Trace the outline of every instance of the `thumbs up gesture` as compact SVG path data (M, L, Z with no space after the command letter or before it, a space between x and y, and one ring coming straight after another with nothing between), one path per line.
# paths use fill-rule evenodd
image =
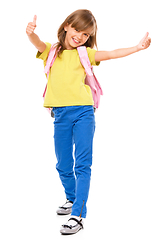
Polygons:
M29 22L27 26L26 31L27 35L30 36L34 31L36 27L36 22L37 18L36 14L33 19L33 22Z
M151 38L147 36L149 36L149 35L148 31L145 36L144 35L144 39L143 37L142 39L137 46L138 48L138 50L143 50L149 47L151 42Z

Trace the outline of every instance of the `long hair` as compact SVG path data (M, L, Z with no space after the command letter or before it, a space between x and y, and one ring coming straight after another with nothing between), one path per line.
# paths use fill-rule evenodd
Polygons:
M91 34L89 38L85 44L84 45L84 46L92 48L96 47L97 49L97 42L96 38L97 30L97 25L96 20L91 11L84 9L80 9L82 10L78 10L69 15L61 25L58 30L58 35L57 33L58 39L58 43L54 45L56 47L58 52L58 56L66 49L65 42L66 32L64 28L67 24L72 25L70 26L80 31L86 31L84 30L89 29L91 30Z

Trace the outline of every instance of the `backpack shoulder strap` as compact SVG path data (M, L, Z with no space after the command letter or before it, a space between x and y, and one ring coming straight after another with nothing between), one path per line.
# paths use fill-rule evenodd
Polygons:
M51 68L57 56L56 47L54 47L54 43L51 47L51 49L50 49L46 63L45 70L44 68L44 73L48 74L47 75L47 79L48 77L50 68Z
M81 63L85 69L87 75L92 76L93 76L93 72L91 64L89 59L87 50L85 46L82 46L77 48Z
M82 46L77 48L79 56L81 63L83 66L85 70L86 74L87 75L85 80L85 84L90 86L94 102L94 107L97 108L99 107L100 99L100 95L103 95L103 92L101 87L97 79L94 74L93 69L92 67L89 59L87 50L85 46Z
M46 63L44 70L44 72L47 76L47 80L49 76L49 73L50 69L54 62L57 56L56 47L55 49L54 45L53 43L50 49ZM43 98L45 98L45 96L47 89L47 83L43 94Z

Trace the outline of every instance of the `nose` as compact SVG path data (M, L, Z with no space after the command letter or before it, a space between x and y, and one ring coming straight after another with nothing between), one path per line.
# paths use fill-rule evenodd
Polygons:
M82 38L82 32L78 32L78 35L77 36L80 41Z

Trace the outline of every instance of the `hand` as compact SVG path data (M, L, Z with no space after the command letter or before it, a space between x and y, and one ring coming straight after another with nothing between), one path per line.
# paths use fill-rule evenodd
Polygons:
M36 22L37 18L36 14L33 19L33 22L29 22L27 26L26 31L27 35L30 36L34 31L36 27Z
M141 50L147 49L150 45L151 41L151 38L147 36L150 34L147 32L143 39L141 40L137 46L138 51Z

